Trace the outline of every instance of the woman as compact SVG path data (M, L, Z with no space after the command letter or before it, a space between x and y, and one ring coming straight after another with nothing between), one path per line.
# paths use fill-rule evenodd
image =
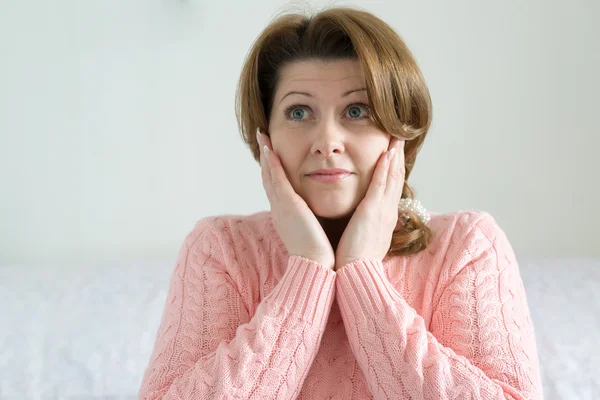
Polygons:
M277 399L368 399L530 399L542 397L534 332L515 255L504 233L488 213L473 210L446 214L427 213L414 197L407 180L431 122L431 101L421 73L401 38L385 23L369 13L349 8L333 8L309 17L285 14L270 24L255 42L245 62L238 88L237 115L243 137L259 163L271 210L247 216L225 215L201 219L187 237L178 255L156 344L138 396L142 399L197 399L236 398Z

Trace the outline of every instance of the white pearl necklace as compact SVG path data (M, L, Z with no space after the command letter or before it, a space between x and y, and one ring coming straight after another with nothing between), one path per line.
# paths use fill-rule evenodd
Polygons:
M421 204L418 200L407 198L400 199L399 208L400 211L410 211L414 213L422 221L426 224L430 221L430 217L425 208Z

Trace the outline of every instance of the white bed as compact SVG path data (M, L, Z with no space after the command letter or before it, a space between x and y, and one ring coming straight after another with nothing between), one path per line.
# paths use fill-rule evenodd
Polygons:
M123 262L71 266L55 265L0 265L0 293L2 304L0 319L0 400L41 399L45 400L106 399L115 400L135 399L154 341L163 307L172 267L172 260L133 263ZM542 369L546 399L600 399L600 349L595 343L600 342L600 260L547 260L521 259L520 265L535 326Z
M521 275L523 279L535 328L545 394L545 398L551 400L557 399L574 400L584 399L595 400L600 398L600 259L527 260L523 258L520 262Z

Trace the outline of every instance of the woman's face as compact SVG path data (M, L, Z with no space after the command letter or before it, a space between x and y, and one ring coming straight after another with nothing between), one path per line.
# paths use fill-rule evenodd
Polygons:
M268 128L273 148L280 158L287 176L294 189L307 203L315 215L326 218L341 218L350 215L365 196L379 158L389 147L391 136L376 127L370 116L369 105L364 76L359 60L340 60L328 62L312 61L290 63L282 69L276 90ZM326 183L309 176L313 170L339 168L348 170L351 174L332 183Z

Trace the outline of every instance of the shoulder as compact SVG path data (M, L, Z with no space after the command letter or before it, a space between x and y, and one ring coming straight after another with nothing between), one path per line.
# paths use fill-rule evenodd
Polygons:
M190 247L196 245L199 239L203 238L205 239L210 237L214 240L225 241L232 238L239 239L250 239L269 233L269 221L270 213L265 211L247 215L235 214L214 215L205 217L196 221L192 230L187 234L185 243Z
M274 229L270 219L270 212L263 211L247 215L228 214L208 216L196 221L194 228L185 236L184 245L192 257L211 257L220 264L227 265L236 265L250 258L256 257L255 253L261 251L264 241L268 243L273 234Z
M431 219L429 226L435 231L443 234L458 235L468 232L480 224L487 225L492 225L496 224L495 218L487 211L475 209L469 210L461 210L445 213L430 213Z
M486 211L473 209L475 210L462 210L443 214L439 213L430 213L431 219L429 226L436 237L444 241L463 243L467 238L476 234L482 235L481 240L485 240L492 242L496 240L499 233L503 233L494 216Z
M431 213L430 227L434 234L431 251L443 252L446 265L442 266L444 275L450 277L454 276L467 266L479 264L476 262L486 258L499 260L504 259L515 260L514 252L503 229L499 225L495 217L487 211L479 210L461 210L443 214Z

